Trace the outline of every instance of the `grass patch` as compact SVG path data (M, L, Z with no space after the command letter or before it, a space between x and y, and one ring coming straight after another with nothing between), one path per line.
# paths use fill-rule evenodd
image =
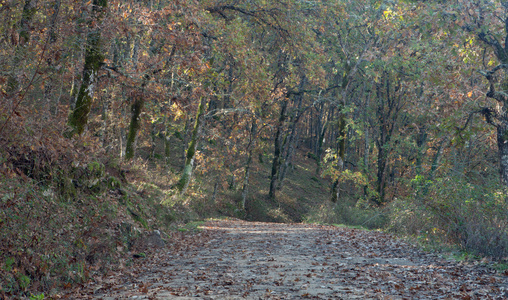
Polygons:
M358 203L353 199L349 198L341 202L335 203L328 201L312 209L304 221L309 223L322 222L329 224L342 224L345 226L350 226L368 229L384 229L388 221L388 214L386 210L373 207L366 207L360 203Z
M205 221L193 221L186 224L182 225L179 226L177 230L181 232L188 232L190 231L194 232L202 230L202 228L200 228L204 225Z
M363 226L359 225L353 225L337 224L332 224L332 226L340 228L357 229L361 230L365 230L369 231L369 229Z

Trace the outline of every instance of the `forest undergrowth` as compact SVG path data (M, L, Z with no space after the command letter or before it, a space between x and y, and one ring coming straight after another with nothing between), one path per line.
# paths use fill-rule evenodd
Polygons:
M55 294L59 291L86 282L95 276L116 268L132 265L134 254L154 251L142 244L143 235L153 230L160 230L167 242L171 243L169 232L176 230L185 230L184 224L205 218L226 216L256 221L343 224L370 229L385 229L403 236L412 237L424 247L443 250L448 245L476 257L494 258L502 264L506 256L507 243L506 212L501 193L488 193L486 189L478 190L473 185L465 189L459 181L451 184L425 182L426 186L415 186L415 198L423 187L426 195L418 201L414 199L396 200L382 209L356 197L352 191L345 200L337 203L329 201L330 180L317 175L314 168L317 162L300 151L282 189L278 192L276 202L265 196L270 163L256 162L256 171L252 177L252 192L244 211L239 208L240 192L238 188L226 188L212 198L213 188L205 178L196 176L187 196L176 197L173 187L179 176L169 170L176 169L179 162L175 161L173 167L160 167L141 157L128 164L111 157L95 155L101 150L89 146L91 136L73 140L50 138L42 132L20 140L18 135L6 135L1 138L2 152L0 195L0 256L1 278L0 295L5 298L10 296L25 297ZM351 191L357 190L352 183L343 186Z
M490 1L300 1L164 0L142 1L108 0L0 1L0 297L41 298L89 281L94 275L130 266L135 256L150 255L149 236L171 244L173 230L187 231L195 221L224 217L263 222L333 224L390 231L432 250L445 250L508 265L508 99L507 54L508 28L508 5Z
M147 232L157 229L164 233L181 223L197 218L189 209L176 205L170 207L160 204L166 196L163 190L153 183L145 164L138 161L127 165L109 156L102 156L100 149L92 146L98 143L89 137L71 140L63 138L59 133L63 127L53 124L44 128L33 128L15 117L4 129L5 134L0 137L0 270L0 298L40 296L44 294L48 295L75 285L84 283L96 274L101 274L121 264L129 264L135 251L152 251L141 243ZM22 126L22 130L30 131L32 135L19 135L17 125Z

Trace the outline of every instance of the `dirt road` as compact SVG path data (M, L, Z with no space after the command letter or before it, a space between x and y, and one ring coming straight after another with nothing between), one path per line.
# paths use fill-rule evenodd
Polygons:
M99 279L81 291L80 297L101 299L508 299L508 274L494 271L480 264L468 264L449 261L432 254L424 253L411 246L384 233L317 225L258 223L239 221L212 221L206 223L201 232L183 234L169 246L152 257L138 260L135 265L124 272Z

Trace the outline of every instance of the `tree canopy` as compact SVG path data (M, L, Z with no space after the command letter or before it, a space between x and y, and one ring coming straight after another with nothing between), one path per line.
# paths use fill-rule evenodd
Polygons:
M498 1L274 0L147 0L137 1L115 0L36 0L0 1L0 165L6 178L18 176L65 191L76 179L62 180L53 169L68 166L65 177L96 158L116 160L131 167L137 163L166 177L167 202L198 203L199 193L213 209L230 215L252 218L255 207L271 206L291 210L283 195L291 174L299 174L298 160L312 160L315 180L327 184L319 190L329 201L320 207L328 212L343 207L342 220L351 212L377 211L387 215L383 225L392 229L404 223L400 230L413 235L419 226L432 228L465 247L476 243L481 252L496 255L485 248L467 219L488 231L497 228L503 233L506 248L506 187L508 183L508 77L508 5ZM307 206L293 221L309 219ZM428 224L419 214L432 217L433 226ZM470 217L474 210L484 217Z

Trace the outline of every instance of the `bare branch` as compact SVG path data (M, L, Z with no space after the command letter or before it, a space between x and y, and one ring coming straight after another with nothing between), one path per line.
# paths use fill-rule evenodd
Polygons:
M489 124L497 127L501 125L501 121L499 121L500 116L499 115L495 110L489 107L482 107L480 111L478 112L481 114L485 117L487 123Z
M489 81L491 79L488 79L499 70L504 69L508 69L508 64L501 64L495 67L491 70L486 71L482 70L478 71L481 75L485 76Z

